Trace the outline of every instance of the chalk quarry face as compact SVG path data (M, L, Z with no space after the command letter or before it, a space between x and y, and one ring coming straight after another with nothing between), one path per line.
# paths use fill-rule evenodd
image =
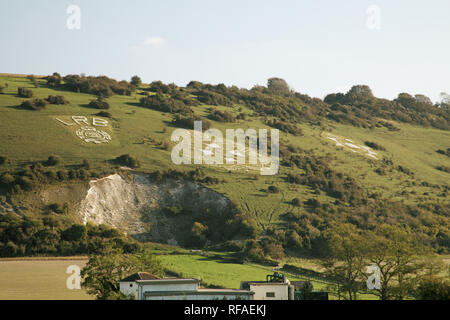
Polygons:
M162 208L170 206L178 206L193 212L201 210L209 210L213 212L222 212L227 209L229 201L226 197L210 189L195 184L191 182L167 179L160 183L153 182L148 174L133 173L124 175L116 174L100 179L90 181L86 196L81 202L78 210L78 214L84 223L91 222L95 224L106 224L117 228L142 240L149 240L168 243L174 245L178 244L178 235L185 221L187 228L189 217L169 217L162 213Z

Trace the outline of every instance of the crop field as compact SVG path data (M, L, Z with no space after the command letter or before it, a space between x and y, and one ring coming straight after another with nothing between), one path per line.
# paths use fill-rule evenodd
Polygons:
M69 290L66 285L66 280L71 275L66 273L67 267L75 264L81 268L86 264L86 259L74 259L60 260L60 258L44 260L40 258L34 259L17 259L13 260L7 259L0 259L0 300L78 300L93 299L93 297L88 295L83 289L79 290Z

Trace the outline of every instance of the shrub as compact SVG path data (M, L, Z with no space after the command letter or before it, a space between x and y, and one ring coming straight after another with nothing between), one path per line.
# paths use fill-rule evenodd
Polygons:
M206 120L201 120L203 119L193 116L189 116L185 117L183 116L177 115L172 119L172 124L177 127L189 129L194 129L194 122L197 121L202 121L202 129L203 131L207 130L212 127L211 126L211 122Z
M0 165L5 164L7 159L5 156L0 156Z
M59 180L64 181L62 180L67 180L69 177L69 175L67 171L65 170L60 170L58 171L57 172L57 176Z
M13 184L15 180L15 177L9 173L5 172L0 178L0 183L4 185L8 186Z
M159 111L173 113L178 113L183 115L192 114L192 110L181 100L170 98L163 94L159 93L149 96L141 97L140 102L141 106Z
M417 291L418 299L423 300L450 300L450 283L445 280L433 277L427 277L420 282Z
M136 168L140 167L140 162L137 160L138 159L127 154L124 155L122 155L114 159L114 162L118 164L132 168Z
M269 186L267 192L270 193L279 193L280 191L278 187L271 185L273 186Z
M17 185L19 185L23 190L27 191L32 190L33 186L33 183L31 179L27 177L21 176L17 179Z
M33 97L33 92L29 89L21 87L19 87L18 90L18 94L20 97L29 98Z
M90 160L84 159L83 158L82 167L83 167L88 170L90 169L92 165Z
M63 78L64 82L63 86L69 90L76 92L80 92L92 94L102 97L109 97L114 94L125 95L131 95L131 92L136 89L135 85L131 84L126 81L121 81L119 82L113 79L103 76L94 77L90 76L89 77L76 75L68 75Z
M51 104L62 105L70 103L62 96L57 96L49 95L46 101Z
M226 111L214 110L209 116L210 119L220 122L233 122L236 120L234 116L230 113Z
M78 224L74 224L69 228L67 229L62 232L62 239L68 241L79 241L85 239L87 236L87 230L86 226Z
M100 97L98 99L94 100L93 100L87 105L91 108L102 109L108 109L110 108L109 104Z
M437 169L444 172L450 173L450 167L444 166L437 166L436 169Z
M60 214L64 213L64 206L60 204L56 203L53 203L47 206L47 207L49 211L54 212Z
M44 162L44 165L47 166L54 166L60 163L60 159L59 157L55 155L52 155L48 157L47 161Z
M294 198L291 202L292 205L298 207L301 205L301 202L299 198Z
M437 153L448 156L449 158L450 156L450 148L448 148L445 150L440 149L436 151Z
M268 120L266 123L267 125L280 130L284 132L289 133L296 136L301 136L303 135L303 131L294 124L287 121L281 121L277 119L272 119L274 120Z
M95 115L107 118L112 118L112 114L106 111L101 111L95 114Z
M366 141L365 140L365 145L371 148L376 150L385 151L386 149L380 145L374 142Z
M27 100L22 102L21 107L22 108L31 110L35 110L39 111L46 108L47 103L45 100L41 99L35 99L33 100Z

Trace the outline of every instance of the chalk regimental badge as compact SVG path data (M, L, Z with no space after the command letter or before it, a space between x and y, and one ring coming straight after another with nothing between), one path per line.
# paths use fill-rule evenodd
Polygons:
M111 136L107 133L101 130L97 130L96 128L92 127L82 127L76 131L76 135L82 140L88 143L92 142L96 144L104 143L108 143L111 139Z

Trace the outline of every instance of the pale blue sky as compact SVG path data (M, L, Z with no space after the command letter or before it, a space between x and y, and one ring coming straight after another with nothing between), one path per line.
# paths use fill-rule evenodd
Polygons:
M285 78L296 91L323 98L325 94L339 90L344 91L353 84L368 84L379 97L394 98L400 92L419 93L426 94L436 101L442 91L450 92L450 0L415 1L393 0L322 0L316 1L284 0L183 0L128 0L0 0L0 72L34 74L49 74L53 72L95 75L103 74L121 80L137 74L146 82L157 80L185 85L191 80L250 88L256 84L265 84L267 78L274 76ZM73 3L81 8L81 30L70 30L66 27L67 7ZM381 30L371 30L365 25L368 18L366 11L370 5L377 5L381 10Z

